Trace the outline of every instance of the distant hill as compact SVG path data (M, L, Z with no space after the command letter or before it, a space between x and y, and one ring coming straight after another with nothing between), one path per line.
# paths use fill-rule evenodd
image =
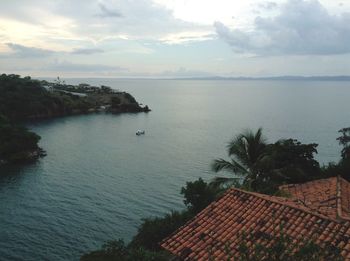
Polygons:
M283 76L261 77L227 77L215 76L213 77L201 77L179 78L171 78L174 80L244 80L291 80L296 81L300 80L305 81L350 81L350 76Z

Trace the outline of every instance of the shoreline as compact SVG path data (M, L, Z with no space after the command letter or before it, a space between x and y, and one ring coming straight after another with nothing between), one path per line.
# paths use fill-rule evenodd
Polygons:
M0 152L0 165L34 161L46 155L45 151L37 145L41 137L32 132L27 130L23 125L27 122L39 120L48 120L54 118L97 113L108 113L112 114L150 112L148 105L142 106L129 92L113 90L111 87L102 85L98 86L94 86L84 83L73 85L69 85L59 79L59 77L53 82L34 80L29 77L23 77L13 74L2 74L0 78L0 91L2 95L0 99L0 129L2 132Z

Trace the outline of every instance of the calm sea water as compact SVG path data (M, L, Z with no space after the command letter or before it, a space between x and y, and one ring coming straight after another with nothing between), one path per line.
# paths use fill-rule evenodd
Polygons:
M128 240L134 235L142 218L161 215L173 209L183 209L182 198L179 191L186 182L202 177L208 180L214 176L209 166L213 158L226 156L225 147L231 137L246 128L256 129L261 126L270 142L283 138L297 138L304 142L314 142L319 144L318 159L324 163L338 160L340 148L335 140L339 129L350 125L350 82L276 81L211 81L155 80L75 79L67 82L76 83L84 81L93 84L103 84L132 93L138 101L149 105L153 111L148 114L133 114L113 115L99 114L61 118L30 124L30 128L42 136L41 145L49 155L33 165L0 169L0 260L78 260L81 254L97 248L107 240L121 238ZM134 134L137 129L146 129L146 135L138 137Z

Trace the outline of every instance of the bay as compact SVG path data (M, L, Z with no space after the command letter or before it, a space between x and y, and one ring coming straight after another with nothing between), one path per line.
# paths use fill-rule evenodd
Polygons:
M340 150L336 140L339 128L350 126L349 82L315 81L261 81L199 80L132 80L110 79L67 79L67 84L84 82L99 85L104 84L130 93L139 101L153 109L150 113L111 115L104 113L52 119L29 124L30 128L42 137L40 144L47 152L48 156L34 164L21 167L0 168L0 260L78 260L82 254L100 247L105 241L118 238L129 240L136 232L142 218L161 215L173 209L183 209L182 197L179 192L186 182L202 177L207 180L215 176L210 169L211 160L218 157L226 157L225 146L234 135L247 128L256 129L262 126L267 139L272 142L282 138L296 138L303 142L319 144L317 159L322 163L339 160ZM144 129L147 134L140 136L134 135L137 129Z

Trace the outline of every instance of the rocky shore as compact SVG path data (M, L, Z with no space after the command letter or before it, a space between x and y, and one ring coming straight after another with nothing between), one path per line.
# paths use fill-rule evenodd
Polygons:
M41 148L37 148L37 149L30 151L20 152L22 153L18 154L16 158L12 158L11 160L7 159L1 159L0 157L0 166L2 166L12 164L16 164L29 163L34 162L39 159L46 156L46 151L45 151Z

